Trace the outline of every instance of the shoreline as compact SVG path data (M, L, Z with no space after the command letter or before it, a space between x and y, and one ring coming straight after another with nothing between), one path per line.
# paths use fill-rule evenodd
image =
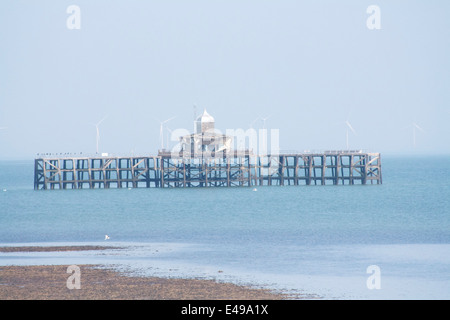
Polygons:
M63 245L59 246L0 246L0 253L28 252L56 252L77 251L96 250L119 249L123 249L123 247L110 246L90 245Z
M80 270L80 289L68 289L67 284L68 279L73 274L67 271L69 265L36 265L22 266L16 265L0 266L0 300L276 300L311 299L309 295L302 296L276 292L268 289L257 288L212 280L189 278L170 278L151 276L138 276L125 272L117 271L103 264L83 264L78 266ZM8 253L15 252L54 252L117 249L122 249L121 247L107 246L32 246L0 247L0 252Z

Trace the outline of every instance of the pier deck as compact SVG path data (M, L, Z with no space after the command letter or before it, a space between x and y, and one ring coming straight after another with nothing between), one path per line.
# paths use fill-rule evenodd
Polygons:
M219 155L201 154L194 157L164 153L154 156L144 156L114 157L110 156L78 157L57 157L48 156L35 158L34 189L127 188L213 187L291 185L333 185L382 184L381 159L380 153L366 153L359 151L327 151L322 153L285 153L274 155L254 155L249 152L237 152Z

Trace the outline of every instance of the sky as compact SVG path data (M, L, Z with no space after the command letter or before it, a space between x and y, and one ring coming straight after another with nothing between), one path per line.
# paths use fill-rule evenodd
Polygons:
M389 154L450 154L450 1L307 0L158 0L84 0L0 1L0 160L33 159L39 153L95 153L97 140L95 124L104 118L99 127L99 151L115 154L156 154L160 144L160 121L174 117L162 130L166 140L169 130L182 128L192 131L194 114L198 115L205 109L216 119L216 127L224 132L228 129L263 128L265 120L266 128L279 130L279 146L281 150L335 150L347 148L347 131L349 148ZM372 4L379 8L379 29L368 28L367 20L374 21L373 11L366 12ZM79 20L66 10L72 5L79 7ZM414 144L413 122L423 130L416 128ZM356 132L348 131L347 120Z

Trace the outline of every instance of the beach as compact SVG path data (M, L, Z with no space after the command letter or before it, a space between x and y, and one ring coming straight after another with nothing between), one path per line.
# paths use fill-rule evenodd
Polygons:
M68 265L42 265L20 266L11 266L0 266L0 300L277 300L293 298L285 294L275 292L265 289L247 287L234 284L202 279L188 279L138 276L125 272L120 272L103 265L77 265L80 269L80 288L68 289L67 280L73 273L67 273ZM51 247L29 246L27 247L1 247L0 252L34 252L102 250L111 247L93 246L55 246Z

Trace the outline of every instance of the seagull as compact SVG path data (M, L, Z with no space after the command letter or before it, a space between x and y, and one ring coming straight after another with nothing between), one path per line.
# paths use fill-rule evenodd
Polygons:
M257 189L255 188L251 191L257 191Z
M107 240L111 238L107 235L105 235L105 240Z

